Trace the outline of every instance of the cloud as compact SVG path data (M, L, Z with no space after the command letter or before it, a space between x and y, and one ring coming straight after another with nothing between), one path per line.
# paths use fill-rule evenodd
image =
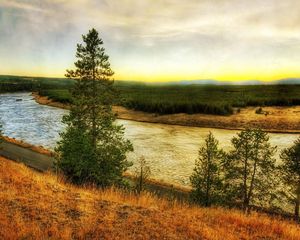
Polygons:
M121 73L137 71L135 65L139 65L139 71L145 72L150 76L153 69L157 76L165 71L196 76L198 74L200 79L204 68L221 70L230 66L249 66L249 69L255 69L259 63L268 68L276 61L276 67L287 66L293 61L300 61L300 51L299 47L300 33L300 3L296 0L251 0L191 0L183 2L182 0L45 0L9 0L0 0L0 60L5 58L29 69L36 64L42 71L52 65L56 72L63 75L63 71L73 60L76 43L80 41L81 34L85 33L92 27L97 28L103 38L113 64ZM31 64L20 61L20 56ZM5 66L1 67L0 72L5 71ZM52 63L58 61L60 65Z
M2 0L0 3L0 7L9 8L13 8L20 9L26 11L46 12L46 10L39 7L34 4L31 4L26 2L10 0Z

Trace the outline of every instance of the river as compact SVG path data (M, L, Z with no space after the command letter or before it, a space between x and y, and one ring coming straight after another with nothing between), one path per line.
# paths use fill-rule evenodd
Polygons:
M134 152L128 155L128 159L134 163L128 171L132 173L136 167L137 159L143 155L151 167L151 178L168 183L184 186L189 186L189 177L192 173L199 148L204 142L205 136L211 131L219 141L222 148L227 151L230 150L230 140L238 131L230 130L214 129L150 123L145 123L118 119L116 123L121 124L125 127L125 136L132 141L134 148ZM57 140L59 139L59 132L63 131L64 126L61 122L62 116L67 113L67 110L57 108L38 104L33 100L31 93L10 93L6 94L0 94L0 114L2 122L4 135L36 145L43 146L49 149L53 149ZM291 146L298 136L298 134L270 133L270 141L272 145L278 147L276 158L279 159L279 154L282 149Z

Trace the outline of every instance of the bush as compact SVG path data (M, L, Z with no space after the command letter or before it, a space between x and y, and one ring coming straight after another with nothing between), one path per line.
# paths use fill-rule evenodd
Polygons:
M261 107L257 109L255 111L256 114L263 114L263 109Z

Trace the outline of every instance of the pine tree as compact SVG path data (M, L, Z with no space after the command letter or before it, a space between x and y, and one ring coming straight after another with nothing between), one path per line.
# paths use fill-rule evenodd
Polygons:
M280 174L281 172L281 177L286 187L285 192L289 200L293 203L295 207L294 209L295 219L299 220L300 197L300 138L298 138L294 143L294 145L289 148L284 149L282 150L280 155L282 162L279 166Z
M193 200L198 203L205 206L209 206L213 204L217 204L223 202L222 191L222 173L221 175L222 160L224 155L223 151L219 149L218 145L218 141L214 137L210 131L205 141L205 146L201 147L199 151L199 156L195 163L194 171L190 179L191 183L193 187L192 196Z
M122 173L131 165L126 159L126 153L133 150L132 144L128 140L124 139L124 130L123 126L114 124L116 117L112 110L112 105L116 96L111 78L114 73L111 69L108 55L105 54L105 50L102 46L104 42L99 38L97 30L91 29L87 35L83 35L83 43L77 45L75 70L67 70L66 77L76 80L75 86L72 90L72 100L73 104L68 115L63 118L63 122L67 125L66 131L61 134L61 138L56 149L57 155L57 166L72 182L77 183L89 182L104 187L112 185L121 185L123 182Z
M226 167L226 183L231 187L226 190L231 189L229 195L233 197L233 200L241 200L245 211L248 211L251 204L261 204L261 201L265 200L269 201L268 198L272 195L270 194L272 187L272 175L275 171L275 160L273 157L277 147L272 147L269 142L269 138L268 134L259 129L247 129L240 132L237 136L232 139L232 144L234 148L229 154L225 165Z

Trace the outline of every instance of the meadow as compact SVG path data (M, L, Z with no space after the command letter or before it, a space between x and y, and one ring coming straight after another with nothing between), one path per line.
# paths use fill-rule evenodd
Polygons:
M233 113L235 109L250 106L287 106L300 105L300 85L237 85L172 85L162 84L158 85L129 82L115 81L115 87L119 97L115 104L131 109L158 114L167 114L184 113L191 114L198 113L222 115L229 115ZM63 103L71 103L72 99L68 89L74 84L74 81L63 78L38 78L5 76L0 76L0 92L11 91L37 91L42 95Z
M271 217L261 213L253 212L247 215L238 210L221 208L204 208L177 202L170 202L165 199L156 197L146 192L139 195L129 193L114 188L101 190L90 186L81 187L72 185L66 182L60 177L47 173L39 173L22 165L0 157L0 201L1 205L0 212L0 239L161 239L162 235L166 239L198 239L217 240L225 239L232 240L243 239L247 240L254 239L277 239L296 240L300 239L299 232L299 225L291 221L285 220L279 217Z

